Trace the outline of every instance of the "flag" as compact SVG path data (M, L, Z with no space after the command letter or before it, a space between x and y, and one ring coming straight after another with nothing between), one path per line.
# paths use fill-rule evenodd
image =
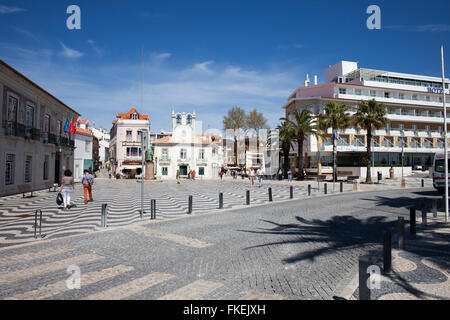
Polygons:
M64 132L67 134L70 128L70 115L71 117L70 113L67 117L64 128Z
M77 124L79 117L77 116L78 117L74 117L73 122L73 131L72 131L74 134L75 136L77 128Z
M71 118L69 124L69 131L70 133L74 133L76 129L76 125L74 129L74 125L73 121L75 116L74 114L71 114Z

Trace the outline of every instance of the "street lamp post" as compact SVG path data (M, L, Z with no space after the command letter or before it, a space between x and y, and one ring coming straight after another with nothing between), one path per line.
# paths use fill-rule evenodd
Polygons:
M404 173L404 133L402 130L402 155L401 153L402 159L402 163L401 161L402 169L402 181L401 183L403 188L405 186Z
M448 156L447 141L448 137L447 120L446 99L445 86L444 59L443 47L441 44L441 55L442 77L442 86L443 98L444 120L444 152L445 174L445 202L444 206L445 210L445 221L448 222L449 213L448 202Z

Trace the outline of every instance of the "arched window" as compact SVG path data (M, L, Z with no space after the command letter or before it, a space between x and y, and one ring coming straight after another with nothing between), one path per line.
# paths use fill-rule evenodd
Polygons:
M177 125L181 125L181 116L182 115L178 114L177 113L176 120Z
M187 124L190 125L192 124L192 116L193 115L189 114L187 116Z
M138 114L137 113L133 113L131 116L131 119L134 120L138 120Z

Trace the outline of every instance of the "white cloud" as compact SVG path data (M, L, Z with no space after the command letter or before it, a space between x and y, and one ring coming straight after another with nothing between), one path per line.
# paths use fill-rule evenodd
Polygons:
M61 42L60 43L60 44L63 50L63 51L59 53L66 58L75 59L79 58L83 56L83 53L80 52L76 50L70 48L66 46Z
M88 43L94 51L98 57L103 57L104 53L103 55L103 50L100 49L97 44L96 41L92 40L89 40L87 41Z
M18 27L11 27L18 33L24 35L27 37L32 39L36 41L39 41L38 37L36 37L33 33L26 30L22 29Z
M170 115L173 108L178 111L197 111L198 119L203 121L204 128L213 128L222 129L222 118L231 107L237 105L249 111L254 108L264 113L271 126L275 126L284 115L281 107L300 82L300 75L304 74L303 70L292 68L282 71L275 69L255 69L229 64L214 64L214 73L210 68L212 61L176 67L152 61L145 64L144 105L143 112L150 115L152 130L171 129ZM133 64L99 64L95 69L83 65L83 60L75 60L73 64L58 64L50 58L44 59L46 52L42 51L38 54L22 54L18 57L15 51L11 51L11 57L5 61L12 61L11 65L70 106L98 125L110 128L116 113L127 111L132 107L140 108L140 93L141 65L140 60ZM0 43L0 53L8 58Z
M0 6L0 14L6 14L11 13L22 12L26 10L21 8L16 7L1 5Z
M160 54L156 54L154 55L155 59L161 60L170 58L173 55L170 53L158 53Z
M210 73L214 72L212 70L207 67L215 62L213 61L205 61L207 62L199 63L195 64L194 69L198 70L202 72Z

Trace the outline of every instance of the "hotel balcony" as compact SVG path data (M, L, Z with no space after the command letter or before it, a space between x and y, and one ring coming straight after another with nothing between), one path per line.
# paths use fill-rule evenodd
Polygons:
M189 157L183 158L178 157L177 159L177 163L188 163L190 162L190 158Z

